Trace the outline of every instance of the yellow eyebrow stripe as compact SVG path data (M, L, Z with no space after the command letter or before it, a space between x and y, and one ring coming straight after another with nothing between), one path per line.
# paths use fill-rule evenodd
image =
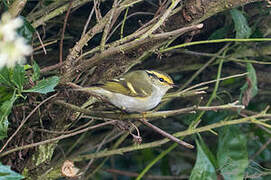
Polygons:
M159 78L163 78L165 81L166 82L170 84L174 84L173 80L169 77L163 74L159 73L155 71L147 71L155 75Z

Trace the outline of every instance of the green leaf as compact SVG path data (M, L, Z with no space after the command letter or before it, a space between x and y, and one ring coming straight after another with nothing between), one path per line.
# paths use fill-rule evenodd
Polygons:
M22 16L20 16L23 20L24 23L22 27L19 28L17 32L26 39L28 43L30 43L32 39L33 34L35 31L34 27Z
M246 17L244 16L242 12L237 9L233 9L230 11L233 21L234 21L234 25L236 33L236 38L249 38L252 33L251 29L248 24Z
M235 126L228 126L223 128L219 134L219 139L218 148L217 159L219 168L225 180L243 180L244 178L244 174L245 170L248 166L248 161L247 142L246 138L242 133L239 127Z
M197 158L196 163L192 171L189 179L192 180L212 180L217 179L215 168L210 159L209 159L207 154L210 152L206 152L206 147L203 148L198 140L196 140L197 148Z
M0 106L0 140L6 137L7 136L8 122L8 117L10 113L13 106L13 104L17 98L15 94L16 93L14 93L11 99L4 101Z
M25 72L27 70L32 69L32 66L28 64L25 64L24 67Z
M2 1L4 5L4 11L8 11L10 5L9 4L7 1L8 0L2 0Z
M13 104L17 98L15 94L16 93L14 93L11 99L8 100L1 104L0 109L0 122L4 120L9 114L13 105Z
M55 76L52 77L38 81L36 85L32 88L27 90L22 91L25 92L35 92L45 94L51 92L55 91L54 90L54 87L58 84L59 80L59 77Z
M171 170L172 170L170 166L172 162L169 162L168 157L167 155L166 157L162 158L161 162L160 167L161 174L165 176L166 175L170 175L171 174Z
M204 114L203 118L209 122L210 124L212 123L216 123L223 120L228 116L229 116L229 113L226 111L208 111Z
M9 70L6 66L1 69L0 70L0 84L6 85L8 86L12 86L12 84L10 80L10 74Z
M1 140L7 137L8 125L9 125L8 118L7 117L9 116L6 116L0 123L0 140Z
M5 101L11 99L13 95L12 91L8 91L10 90L3 86L0 86L0 104Z
M32 81L34 81L34 82L38 80L39 80L40 76L40 69L37 63L34 61L33 66L33 70Z
M243 105L247 106L252 98L257 95L258 91L257 84L257 79L256 72L252 64L251 63L247 63L247 70L248 74L247 76L246 83L242 86L239 101L242 102Z
M10 166L6 166L0 163L0 180L19 180L24 178L23 176L15 172L10 169Z
M208 158L214 166L216 169L218 166L216 160L216 158L213 153L212 153L208 147L205 143L200 135L200 133L198 136L201 147L205 153Z
M13 72L13 81L15 85L16 85L19 90L22 90L23 88L24 82L25 84L25 73L24 66L22 66L18 64L14 67Z
M221 39L226 38L228 33L230 29L230 28L229 26L225 26L223 27L218 29L210 35L208 39L211 40L217 39Z

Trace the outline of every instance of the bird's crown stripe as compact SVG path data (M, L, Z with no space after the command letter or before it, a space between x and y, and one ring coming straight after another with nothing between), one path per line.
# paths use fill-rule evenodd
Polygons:
M173 84L173 83L172 79L165 75L155 71L147 71L148 74L156 77L157 78L163 78L167 83L172 84Z

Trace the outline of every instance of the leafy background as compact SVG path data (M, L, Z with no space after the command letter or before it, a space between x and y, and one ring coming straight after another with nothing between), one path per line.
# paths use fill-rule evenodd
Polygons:
M82 179L193 179L270 179L271 170L270 151L270 84L270 13L269 2L239 1L217 1L217 6L210 6L213 1L207 1L199 6L195 1L187 0L177 3L177 1L93 1L89 0L79 1L20 1L20 6L15 4L19 2L5 0L1 2L0 12L9 11L21 16L24 20L24 25L18 32L33 45L34 51L26 65L16 65L13 69L5 68L0 69L0 137L2 141L0 173L0 179L39 179L64 179L63 165L66 160L72 161L71 172L76 171L75 176ZM131 70L138 69L156 69L169 73L179 88L172 90L156 110L177 110L185 108L193 108L189 112L173 115L165 114L150 122L169 133L173 134L196 146L193 150L173 143L163 141L164 137L156 133L151 129L131 119L134 114L121 114L114 108L94 99L89 100L88 94L72 91L69 83L73 82L82 86L87 86L110 79ZM138 127L143 141L141 145L135 144L129 131L121 129L113 123L106 121L127 118ZM176 34L167 38L155 39L155 35L165 33L200 22L204 24L204 28L195 28L183 34ZM135 32L140 28L150 30L155 24L160 26L148 35L148 31L137 37ZM76 113L75 108L69 104L91 109L84 115ZM94 114L102 110L109 112L110 116ZM169 11L169 16L162 22L163 14ZM129 35L133 36L128 42L124 39ZM198 85L212 80L216 80L211 83ZM86 26L90 14L94 14ZM238 99L240 104L231 104ZM88 100L91 105L83 104ZM203 110L210 106L210 111ZM241 104L246 108L241 110ZM118 10L123 5L124 9Z

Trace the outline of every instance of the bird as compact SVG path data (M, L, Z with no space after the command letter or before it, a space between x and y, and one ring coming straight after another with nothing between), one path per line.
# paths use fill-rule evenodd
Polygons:
M167 74L163 72L154 70L136 70L127 73L117 79L113 79L101 84L97 84L92 86L78 89L80 91L84 91L99 97L106 100L110 103L122 110L126 112L145 112L151 110L157 106L160 102L162 98L166 93L167 91L175 86L173 81L171 77Z
M102 84L97 84L90 87L76 89L80 91L88 92L93 95L101 97L120 109L129 112L135 112L142 113L144 118L139 121L151 128L155 131L159 133L177 143L191 149L195 147L171 135L159 128L154 126L146 121L145 120L144 113L156 107L160 102L162 98L166 93L171 88L175 87L174 83L172 79L169 75L165 73L160 71L150 70L136 70L123 75L117 79L109 80ZM131 134L135 137L141 139L140 135L135 135Z

